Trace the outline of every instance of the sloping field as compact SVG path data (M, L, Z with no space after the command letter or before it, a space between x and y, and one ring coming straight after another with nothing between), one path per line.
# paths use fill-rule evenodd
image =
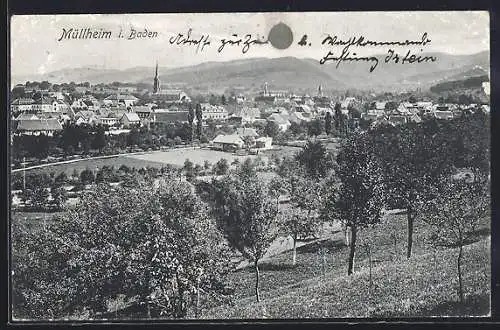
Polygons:
M484 316L489 314L490 302L490 239L484 239L464 248L464 280L467 306L463 307L458 304L456 265L456 250L450 249L440 252L435 260L432 252L417 256L410 260L401 260L397 262L383 262L372 269L372 283L370 287L369 269L366 264L351 277L334 271L287 286L278 287L274 290L266 292L263 302L257 303L254 297L247 297L234 302L233 306L218 307L206 312L205 318L221 319L230 318L322 318L379 317L458 316L462 315Z

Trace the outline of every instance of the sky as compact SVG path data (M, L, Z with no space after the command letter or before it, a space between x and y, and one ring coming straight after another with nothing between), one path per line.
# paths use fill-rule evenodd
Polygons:
M485 11L447 11L443 12L341 12L221 13L145 14L39 15L12 16L11 21L11 72L13 76L37 74L43 74L66 68L95 67L105 69L123 69L142 66L154 66L157 60L161 67L182 67L210 61L222 61L260 57L273 57L291 56L301 58L311 58L319 60L331 50L340 55L342 47L322 45L322 41L327 35L336 36L342 40L362 36L373 41L389 41L420 40L425 31L431 41L423 47L412 46L415 52L444 52L452 54L472 54L489 49L489 14ZM287 49L277 49L270 44L252 45L246 53L242 53L242 47L226 45L221 53L217 51L223 39L237 33L238 38L250 33L253 37L266 39L272 27L279 23L284 23L292 29L293 43ZM64 28L100 30L111 31L111 39L75 39L58 41ZM211 44L197 51L195 46L173 45L168 41L179 33L186 34L190 27L192 40L208 34ZM158 37L150 39L127 39L132 28L141 31L145 30L158 32ZM355 48L358 55L385 54L390 46ZM305 33L311 45L302 46L297 44ZM120 29L125 38L118 38Z

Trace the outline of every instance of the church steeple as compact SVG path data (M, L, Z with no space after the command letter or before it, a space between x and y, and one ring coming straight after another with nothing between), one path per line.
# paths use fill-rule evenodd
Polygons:
M153 86L153 93L155 94L159 92L161 88L160 85L160 81L158 75L158 62L156 62L155 74Z

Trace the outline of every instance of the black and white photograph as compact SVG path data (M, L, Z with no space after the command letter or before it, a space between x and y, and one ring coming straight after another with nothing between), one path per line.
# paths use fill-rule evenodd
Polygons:
M10 78L8 82L9 168L9 314L11 323L79 321L177 321L383 319L485 318L491 315L490 39L490 15L488 11L448 11L381 11L76 14L14 15L10 17Z

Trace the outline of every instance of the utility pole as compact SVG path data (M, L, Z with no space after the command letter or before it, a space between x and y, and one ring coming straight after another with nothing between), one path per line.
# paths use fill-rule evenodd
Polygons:
M22 162L23 168L23 191L27 190L26 189L26 174L25 169L26 161L24 156L23 159L23 164Z

